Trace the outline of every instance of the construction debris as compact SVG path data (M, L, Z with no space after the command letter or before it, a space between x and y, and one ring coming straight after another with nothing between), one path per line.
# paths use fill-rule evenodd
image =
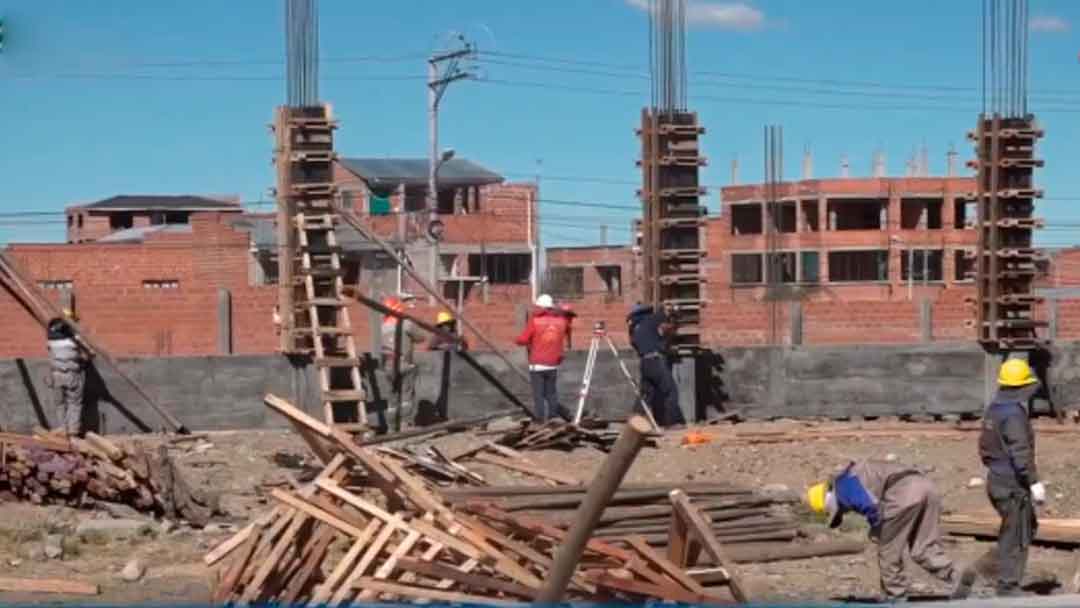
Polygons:
M270 494L279 504L206 555L205 564L216 567L213 601L232 603L276 602L294 604L426 600L491 604L518 603L535 599L554 568L556 550L569 541L566 530L526 515L509 512L488 501L472 501L456 507L444 495L389 454L358 446L347 433L314 419L281 399L268 395L267 405L285 415L326 465L314 481L294 491L274 488ZM656 599L690 603L723 602L744 597L729 561L716 551L710 555L725 567L730 591L707 590L642 539L632 537L621 546L596 538L588 538L570 577L565 599L579 601L637 601ZM349 484L360 475L381 492L381 499L354 492ZM698 541L715 550L720 542L713 538ZM707 533L695 518L695 534Z
M100 591L98 585L65 579L15 578L2 577L0 581L0 591L13 592L48 593L79 595L98 595Z
M14 495L37 504L58 502L74 506L85 506L92 499L127 504L141 511L187 521L195 526L203 526L217 509L216 497L193 491L175 467L163 445L156 454L149 454L137 442L125 447L89 432L85 439L73 438L69 440L58 435L42 434L34 436L0 433L0 481Z
M504 434L494 443L520 451L548 449L560 449L569 450L588 445L606 452L612 447L618 435L618 431L608 427L607 423L600 423L584 421L580 426L560 420L553 420L542 423L537 423L530 420L524 420L519 427ZM654 445L654 437L650 435L647 439L650 445Z

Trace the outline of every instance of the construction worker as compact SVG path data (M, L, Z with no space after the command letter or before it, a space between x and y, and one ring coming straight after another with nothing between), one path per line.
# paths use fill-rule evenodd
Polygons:
M536 311L529 319L524 330L516 339L516 344L527 347L531 383L535 405L535 418L542 423L562 414L557 391L557 380L558 368L562 361L568 328L568 321L561 311L556 310L551 295L543 294L536 299Z
M418 369L415 363L415 345L423 340L424 334L417 325L410 320L401 318L392 314L386 314L381 329L382 371L393 390L394 401L387 410L388 425L392 432L396 432L412 426L416 392ZM406 307L400 298L388 296L383 303L386 308L395 313L404 313Z
M56 429L61 430L69 436L79 436L82 431L83 398L86 374L87 354L75 339L75 335L69 322L76 320L74 315L70 310L64 309L62 318L54 318L47 324L47 344L50 361L50 380L57 414Z
M881 587L886 597L894 601L903 600L907 594L907 578L904 572L904 554L908 552L912 561L934 576L950 585L952 599L967 597L975 578L973 568L958 568L942 549L939 524L942 511L942 498L934 483L918 469L897 463L877 462L851 462L827 482L819 483L808 489L807 498L810 508L817 513L826 515L831 528L839 527L846 512L854 511L865 517L870 526L870 537L877 543Z
M429 340L428 345L428 350L435 351L449 351L453 350L462 351L468 351L468 343L464 336L457 336L456 320L450 312L445 311L441 311L436 315L435 327L448 334L450 334L457 337L453 339L437 334L433 334Z
M1035 460L1035 439L1029 416L1030 401L1038 389L1039 383L1027 362L1019 359L1008 359L999 369L998 390L984 412L979 444L980 457L987 470L987 491L990 503L1002 518L996 551L998 571L997 592L999 596L1024 595L1020 588L1026 565L1029 547L1038 526L1034 505L1046 503L1045 488L1039 480Z
M662 427L669 427L686 424L679 405L678 389L667 358L668 347L667 338L674 326L665 312L656 312L653 307L637 303L632 309L627 318L630 341L639 357L642 397L650 409L657 423Z

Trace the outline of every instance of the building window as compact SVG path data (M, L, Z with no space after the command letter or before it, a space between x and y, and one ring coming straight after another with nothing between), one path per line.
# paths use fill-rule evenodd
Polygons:
M731 254L731 270L732 274L731 279L732 284L758 284L762 283L764 279L763 264L763 255L754 253L756 254Z
M70 229L73 226L74 222L74 216L69 214L67 217L67 225Z
M976 267L976 257L974 251L964 250L954 250L954 280L958 282L973 281L975 277Z
M77 227L81 229L83 227L84 223L84 215L80 213L77 217Z
M772 219L770 228L775 232L786 233L792 233L796 232L796 202L778 202L770 205L770 215Z
M761 204L734 204L730 205L731 221L731 230L733 235L754 234L761 234L763 230Z
M973 227L976 217L976 209L974 201L969 201L958 197L954 201L954 229L969 229Z
M863 251L833 251L828 253L828 277L830 282L882 282L888 280L888 250L865 250Z
M151 280L145 280L142 282L144 289L179 289L179 281L175 279L153 279Z
M547 273L546 290L557 298L571 298L578 299L584 297L584 268L580 267L560 266L553 266L548 269Z
M489 284L519 284L528 283L531 270L530 254L518 254L488 254L484 255L472 254L468 255L469 271L470 276L478 276L487 277Z
M619 266L597 266L596 269L605 285L607 290L607 296L614 298L622 297L622 287L621 272L622 268Z
M901 228L906 230L921 229L937 230L942 228L942 217L943 199L915 198L913 199L901 199Z
M426 209L426 197L427 191L426 187L418 186L406 186L404 190L404 203L405 211L410 212L414 212L421 211Z
M801 204L803 224L802 229L812 232L816 232L820 230L818 201L803 201L798 204Z
M901 252L901 279L917 281L930 281L937 282L943 280L943 250L915 250L905 250ZM909 264L913 264L915 272L911 273Z
M50 290L71 290L73 287L73 281L69 279L62 279L60 280L43 280L38 282L39 288Z
M794 283L796 280L796 256L794 252L775 252L767 255L770 262L766 274L766 281L771 284L777 284Z
M133 227L133 214L129 212L121 212L119 213L114 213L109 216L110 229L115 230L129 229Z
M190 221L190 212L166 212L164 215L164 222L167 224L188 224Z
M882 230L886 222L887 201L880 199L840 199L829 201L827 205L829 224L829 230Z
M800 252L801 262L801 274L800 281L804 283L817 284L820 280L820 254L816 251L804 251Z

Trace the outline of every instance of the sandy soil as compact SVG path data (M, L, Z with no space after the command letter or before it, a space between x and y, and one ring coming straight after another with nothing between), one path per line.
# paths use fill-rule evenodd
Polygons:
M172 450L192 482L222 492L222 504L228 514L203 531L167 522L155 522L149 532L121 537L105 535L76 536L73 530L82 519L112 517L103 511L0 502L0 577L60 578L98 582L103 594L94 598L77 598L80 603L113 603L137 601L164 603L208 601L209 574L200 559L204 553L268 506L268 488L301 476L312 458L299 438L287 431L209 433L206 439L177 445ZM628 481L723 480L754 487L779 484L797 492L853 458L890 458L927 468L943 493L948 512L992 513L983 487L969 487L970 480L981 476L973 432L950 439L902 436L751 445L725 445L721 434L737 430L774 430L806 427L804 423L774 422L710 428L717 436L711 443L688 448L680 445L684 432L671 432L655 448L643 450L628 475ZM741 571L759 598L778 602L872 595L878 590L876 558L871 544L862 555L741 566ZM1075 472L1075 445L1080 432L1040 436L1037 457L1050 500L1041 514L1048 517L1080 517L1080 477ZM570 453L555 451L530 452L530 458L540 467L578 473L587 481L604 456L600 451L584 448ZM1067 551L1037 547L1030 558L1030 578L1069 580L1076 559ZM865 539L866 527L851 517L840 531L828 531L808 514L800 512L809 538L803 542L843 538ZM538 480L493 466L472 463L467 466L485 476L491 484L535 485ZM949 539L946 549L959 560L973 560L993 545L989 543ZM428 440L450 453L489 438L461 433ZM62 559L44 559L41 550L46 534L63 534L65 554ZM54 602L71 599L64 596L0 593L0 602ZM140 582L123 582L118 572L134 557L148 568ZM916 591L931 593L943 589L921 573L913 577ZM896 427L895 420L861 423L867 429ZM148 444L165 440L160 437L142 437Z

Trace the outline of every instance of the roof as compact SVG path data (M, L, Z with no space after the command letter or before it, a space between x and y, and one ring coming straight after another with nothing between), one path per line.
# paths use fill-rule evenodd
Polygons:
M372 187L394 188L400 185L411 186L426 186L428 182L429 159L416 158L341 158L340 162L346 169L360 177ZM479 186L503 182L505 178L500 175L464 158L453 158L441 164L438 171L438 185L448 187Z
M149 236L155 234L192 234L192 228L190 224L160 224L150 226L138 227L121 230L112 233L95 241L98 243L141 243Z
M236 202L191 195L119 195L78 207L94 210L125 211L158 210L167 211L243 210L241 206Z
M260 252L276 251L277 243L277 234L274 216L261 216L245 215L231 222L232 227L237 230L250 233L251 245ZM335 229L336 240L344 252L355 252L382 251L378 245L364 238L352 227L347 225L337 225Z

